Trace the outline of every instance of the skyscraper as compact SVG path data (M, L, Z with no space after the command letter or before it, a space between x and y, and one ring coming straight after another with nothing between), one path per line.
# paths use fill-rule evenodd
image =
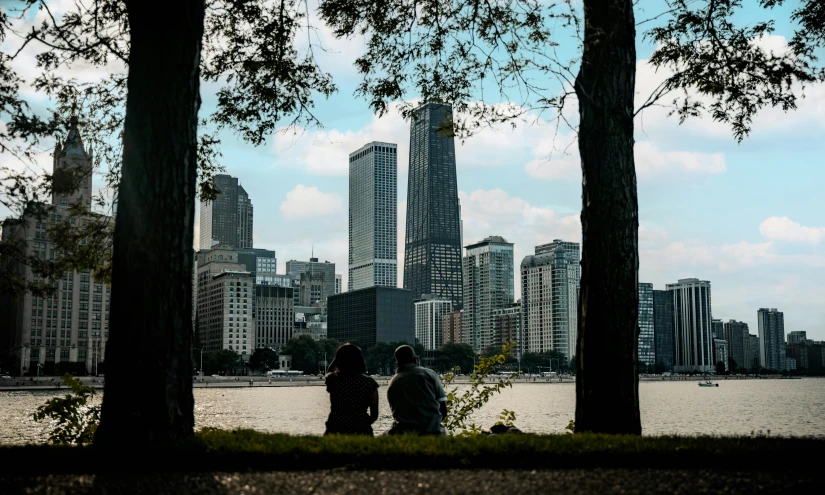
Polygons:
M729 357L734 361L736 367L750 367L746 364L745 353L745 341L749 333L749 329L747 323L741 322L733 320L723 323L725 340L727 340Z
M309 261L290 260L286 262L286 274L296 277L301 281L301 275L305 273L310 273L314 275L307 279L311 284L307 287L311 287L313 278L317 283L322 278L323 290L320 300L325 304L328 297L335 294L335 264L328 261L319 262L318 258L311 257ZM308 296L311 300L313 296Z
M672 293L674 312L674 372L689 372L695 370L701 372L715 372L715 364L713 360L713 338L711 324L711 294L709 281L701 281L695 278L681 279L676 284L666 284L666 289Z
M769 370L780 371L788 369L786 358L784 323L784 313L779 311L775 308L760 308L757 313L758 320L759 354L759 360L760 366Z
M463 291L464 307L463 326L465 342L473 347L476 352L480 352L497 343L498 339L494 334L491 318L492 311L510 306L514 301L514 272L513 245L500 236L490 236L477 243L466 246L466 255L463 259L464 284Z
M370 142L349 155L349 247L348 290L357 290L374 286L397 287L397 145L392 143Z
M200 249L209 249L215 244L220 244L237 248L252 248L253 216L253 210L251 201L247 193L239 184L237 178L224 174L219 174L214 177L215 184L220 193L214 201L200 202L200 238L199 243Z
M434 350L440 348L444 343L444 324L445 316L452 311L452 301L448 300L425 299L414 303L415 309L415 337L420 344L427 350Z
M237 226L238 236L237 249L253 248L253 206L248 194L243 187L239 185L238 188L238 228Z
M50 279L15 256L0 256L4 271L26 283L50 283L56 292L38 295L28 291L20 293L14 290L0 291L0 366L15 376L27 375L96 372L96 364L104 360L109 333L109 315L110 287L87 269L55 275ZM85 148L76 118L72 117L66 139L56 144L53 156L53 194L51 204L31 204L20 218L7 218L2 225L3 241L19 242L27 256L48 260L60 255L51 237L51 228L63 224L72 228L82 222L94 222L103 227L111 227L112 218L91 213L93 157ZM73 209L72 205L80 206L80 212Z
M454 141L452 136L444 134L443 130L452 120L452 109L450 105L438 103L426 103L415 110L411 127L404 270L404 287L412 292L413 300L419 300L423 294L431 294L440 299L450 299L457 308L462 307L462 260L460 208L458 198Z
M666 290L653 290L654 312L654 327L655 355L656 361L661 363L664 367L666 371L671 371L674 363L674 317L673 294Z
M640 330L638 341L638 350L639 372L647 372L646 367L654 365L656 360L655 349L654 308L653 286L652 283L638 283L639 303L638 325Z
M522 333L522 352L538 353L553 350L561 352L569 359L575 355L577 331L577 310L580 268L578 259L574 258L578 248L562 241L554 241L553 247L539 246L536 250L541 250L541 254L526 256L521 263L522 303L521 329Z

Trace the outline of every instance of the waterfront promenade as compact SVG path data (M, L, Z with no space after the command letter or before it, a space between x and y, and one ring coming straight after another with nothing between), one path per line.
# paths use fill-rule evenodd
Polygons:
M322 378L315 376L290 377L232 376L218 377L207 376L194 378L193 388L292 387L323 386L324 382ZM68 390L60 377L29 377L0 381L0 391ZM513 379L513 383L533 383L540 384L575 383L575 376L564 375L559 377L521 377ZM691 376L687 375L660 376L655 375L640 375L639 380L646 382L665 382L704 381L704 377L700 375ZM778 375L746 375L716 376L708 375L711 380L717 382L724 382L730 380L766 380L789 379ZM104 389L105 377L77 377L83 385L91 386L100 390ZM386 386L392 376L375 376L376 381L382 386ZM466 384L470 381L468 376L459 376L452 382L456 384Z

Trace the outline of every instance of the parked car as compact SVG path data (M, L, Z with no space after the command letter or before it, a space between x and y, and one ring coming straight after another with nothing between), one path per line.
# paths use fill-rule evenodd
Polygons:
M0 380L9 380L14 379L11 376L7 375L0 375Z

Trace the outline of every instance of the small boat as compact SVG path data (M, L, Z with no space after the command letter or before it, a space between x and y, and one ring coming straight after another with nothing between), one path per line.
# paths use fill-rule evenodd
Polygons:
M707 380L703 383L704 382L700 382L697 384L701 387L717 387L719 386L718 383L713 383L709 380Z

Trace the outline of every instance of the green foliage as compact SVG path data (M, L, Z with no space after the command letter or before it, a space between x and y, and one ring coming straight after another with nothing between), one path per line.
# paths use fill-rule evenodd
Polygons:
M395 349L402 345L413 345L415 351L418 356L423 355L423 347L419 345L415 345L402 341L396 341L394 342L378 342L373 346L363 350L368 372L372 374L391 375L394 371L396 367L395 359L394 355Z
M499 420L495 423L498 425L502 425L510 427L513 427L515 422L516 418L515 412L505 409L499 414Z
M570 363L561 352L553 350L540 353L523 353L521 360L521 366L522 370L535 372L541 369L546 371L552 369L552 371L565 370L570 370Z
M337 341L330 339L324 339L316 342L310 335L298 335L300 336L290 339L281 350L280 354L288 355L292 356L292 364L291 369L295 370L299 370L309 374L314 374L326 371L320 369L326 352L327 363L331 362L338 347Z
M449 434L475 435L481 432L481 427L471 421L472 414L488 402L493 395L499 393L504 387L512 387L512 379L518 375L514 372L506 378L497 376L488 382L489 375L497 372L499 366L505 362L516 342L510 342L502 347L499 354L489 357L480 357L470 378L469 389L461 393L457 386L448 389L455 379L455 372L446 374L443 380L447 393L447 416L442 421ZM501 414L499 423L512 427L515 420L515 412L505 410Z
M672 73L648 98L639 110L654 104L662 104L661 99L672 92L675 96L667 104L681 121L707 113L715 120L729 125L738 142L749 134L754 115L764 107L778 107L785 111L797 109L797 85L825 79L825 70L815 68L815 48L825 40L825 17L821 2L808 0L792 14L792 19L801 24L788 48L777 51L766 49L755 41L774 32L776 21L768 18L759 19L758 9L750 9L756 15L741 26L736 23L742 4L742 0L715 0L695 2L684 0L669 0L669 21L646 32L645 37L657 46L649 61L654 67L668 69ZM771 7L783 0L760 0L763 6Z
M250 357L249 362L249 367L254 370L270 370L279 368L279 356L276 350L266 347L256 349Z
M223 350L210 352L203 354L203 364L204 374L209 375L222 373L225 374L234 374L238 370L243 368L243 362L240 355L235 350L224 349Z
M445 344L438 349L440 353L439 361L440 369L447 371L452 371L457 369L458 372L470 372L473 368L476 355L471 346L458 343L460 344Z
M100 420L100 406L87 404L96 393L93 387L83 385L67 373L62 378L64 384L70 387L72 393L65 396L51 399L37 409L32 418L39 422L47 419L51 421L51 428L49 439L51 443L60 445L69 444L85 445L91 443Z
M575 427L575 420L573 420L571 419L565 429L568 433L574 433L576 432Z

